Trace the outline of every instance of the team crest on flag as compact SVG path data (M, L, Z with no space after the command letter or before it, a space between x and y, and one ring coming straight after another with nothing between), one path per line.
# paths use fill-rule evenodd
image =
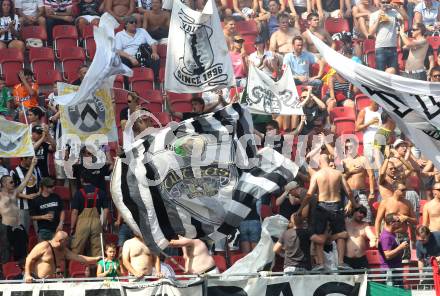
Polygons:
M15 157L19 157L34 156L35 154L34 149L32 144L31 135L30 129L28 125L20 123L7 120L0 116L0 157L7 158Z
M202 12L194 11L179 1L175 1L173 4L170 26L170 36L174 37L169 40L167 54L165 88L170 91L177 92L191 93L218 89L233 85L234 80L231 62L215 4L212 0L208 0Z
M85 141L91 134L101 134L107 136L109 142L117 141L117 132L115 122L115 117L109 89L101 88L85 100L75 105L69 106L64 106L60 105L61 121L63 132L63 134L73 134L78 135L81 141ZM75 92L79 87L63 83L58 83L58 90L61 95Z
M270 77L253 65L251 64L249 68L249 74L247 88L247 96L246 101L251 112L253 113L291 115L302 115L303 112L294 80L291 71L289 67L286 68L280 80L275 81Z

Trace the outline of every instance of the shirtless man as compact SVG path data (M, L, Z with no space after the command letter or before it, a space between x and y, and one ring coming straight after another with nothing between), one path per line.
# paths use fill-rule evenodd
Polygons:
M395 165L396 164L387 157L384 161L380 169L379 174L378 182L379 186L379 191L381 199L384 200L392 196L394 191L395 185L400 182L397 178L397 173Z
M152 253L140 237L136 236L135 237L124 242L122 250L122 260L124 267L128 270L129 274L134 276L138 279L141 279L142 277L152 275L153 264L156 272L155 276L161 277L160 258Z
M435 183L432 189L433 199L424 205L423 210L423 225L428 226L431 232L438 231L440 231L440 183Z
M349 201L346 207L346 212L351 211L352 207L357 208L358 204L354 199L350 187L340 171L329 166L329 157L325 154L320 154L319 161L320 170L312 175L308 192L296 214L301 217L302 210L310 201L318 191L318 203L314 214L315 220L313 233L320 242L316 243L316 251L317 265L314 270L324 270L324 244L321 242L325 242L327 236L325 231L328 225L331 231L330 235L336 236L338 256L338 269L348 269L349 267L344 263L345 245L345 239L339 236L345 232L344 210L341 203L341 190L345 191L349 199Z
M190 274L216 274L220 273L216 265L213 257L209 254L208 249L205 243L198 239L191 239L180 236L178 240L171 240L169 246L177 248L182 248L183 254L185 261L185 273Z
M232 1L233 5L233 16L239 17L247 21L255 17L258 12L258 1L256 0L234 0Z
M373 171L366 157L358 155L353 143L349 138L345 143L345 152L346 158L342 160L342 162L344 169L344 176L346 179L355 199L366 208L367 214L364 221L370 223L372 218L371 211L369 203L373 201L375 197L374 192L374 188L375 180ZM369 185L368 196L367 193L367 186L365 179L368 175Z
M170 22L170 12L162 10L162 0L152 0L152 9L145 12L143 18L143 27L150 35L153 39L158 40L168 37L169 26Z
M366 240L369 240L370 246L374 247L377 239L373 232L368 224L363 221L367 214L367 209L362 205L355 209L353 215L351 219L346 219L346 229L348 234L348 238L346 242L346 250L344 258L344 262L348 265L354 269L368 269L368 262L365 254L367 249L367 245Z
M226 41L227 45L229 50L232 50L233 42L234 44L234 36L238 34L236 28L235 24L236 26L235 20L231 17L225 17L223 24L224 24L223 31Z
M308 29L309 29L311 33L330 46L332 43L332 39L329 33L320 25L320 21L319 16L316 12L311 12L307 17L308 25L309 25ZM304 39L307 51L311 52L312 53L317 54L319 53L314 44L309 36L307 31L306 31L302 33L303 40Z
M28 255L26 259L24 279L26 283L31 283L33 279L41 279L50 278L55 276L60 267L60 263L66 260L74 260L86 264L95 264L100 258L99 256L95 257L89 257L75 254L67 248L68 236L66 232L62 231L58 231L50 241L44 241L37 244Z
M380 202L375 222L375 232L377 237L380 237L381 229L382 222L387 214L394 213L398 216L401 223L401 227L396 230L398 242L408 241L408 226L414 225L418 224L415 213L411 204L408 200L405 199L406 191L406 186L402 183L395 183L394 191L392 196L384 199ZM403 259L410 259L410 252L409 248L404 251ZM413 246L415 246L415 241L413 241Z
M292 42L293 38L300 35L300 31L298 27L290 28L289 25L289 15L286 13L282 13L278 15L278 22L279 26L278 30L273 33L270 39L270 51L279 53L283 55L292 52Z
M123 18L126 16L132 15L135 9L135 1L133 0L105 0L104 8L105 12L107 12L111 14L120 24L124 24L124 22Z
M19 216L19 211L17 203L17 195L24 190L32 174L37 163L37 159L34 157L25 177L19 186L16 189L12 177L7 175L2 176L0 180L1 187L0 196L0 210L1 222L6 228L9 245L13 247L14 251L14 260L23 263L27 252L27 234L24 228L20 223Z
M369 0L360 0L356 6L354 6L352 10L354 22L354 36L358 36L363 39L367 39L373 37L369 33L369 17L371 13L375 12L378 8Z

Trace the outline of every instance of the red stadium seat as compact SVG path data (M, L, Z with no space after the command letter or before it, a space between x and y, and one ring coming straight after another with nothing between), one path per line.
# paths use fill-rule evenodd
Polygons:
M420 214L423 214L423 209L426 204L428 201L426 200L420 200L419 205L419 210Z
M123 89L113 89L114 95L114 99L116 104L127 104L128 98L128 91Z
M73 260L69 262L69 271L70 277L75 278L80 278L85 277L85 272L87 265Z
M117 75L114 82L113 87L113 88L117 88L121 89L123 88L123 84L124 80L123 75Z
M428 42L435 51L438 50L438 49L440 45L440 36L431 36L427 37L427 39Z
M84 60L76 59L67 59L61 63L62 70L64 79L70 82L72 82L78 78L78 69L82 66L84 65Z
M354 134L355 130L355 122L353 119L347 118L338 118L334 119L335 130L335 134L339 136L339 135L346 134Z
M369 264L369 268L379 268L380 266L380 255L378 250L367 250L366 252L366 256Z
M155 113L154 116L156 116L156 117L162 125L162 127L165 127L171 120L169 113L165 112L158 112L160 113Z
M346 118L354 120L356 119L356 117L354 109L350 107L334 107L330 112L330 119L333 120L342 118Z
M84 63L85 57L86 59L84 51L81 47L70 47L68 48L61 48L59 51L59 57L61 61L70 60L82 60Z
M375 52L375 39L365 39L363 43L363 49L362 53L365 54L372 53L370 52Z
M246 53L247 54L249 55L256 51L256 49L254 43L249 43L245 42L244 45L244 49Z
M33 47L29 49L29 60L32 64L32 62L44 60L45 61L54 61L55 59L54 52L53 54L53 49L49 47L43 47L35 48L37 47Z
M158 54L161 59L166 59L167 53L167 45L165 44L158 44L157 49Z
M48 69L55 69L55 63L54 61L44 60L38 60L31 63L31 68L34 73L44 71Z
M2 48L4 49L0 49L0 63L9 62L19 62L23 63L24 59L24 57L22 51L16 48Z
M114 234L110 233L105 233L104 236L105 243L108 244L112 243L116 245L117 245L118 241L118 236Z
M371 52L367 54L366 55L366 62L368 66L372 68L376 68L376 59L375 52Z
M84 40L89 38L93 38L94 36L94 30L93 28L94 26L90 24L88 24L83 28L81 38Z
M63 80L60 73L55 69L47 69L36 72L38 71L35 72L35 76L36 80L39 85L48 85L52 86L56 81L61 81Z
M8 262L3 264L2 267L3 275L6 280L10 280L15 279L21 276L23 272L19 265L19 263L15 261L11 262Z
M191 102L187 101L173 101L175 102L170 102L171 107L174 112L192 112L192 106Z
M19 69L17 65L16 66L12 67L14 66L7 67L5 68L6 70L4 74L6 86L11 87L20 83L21 83L17 75L18 71L22 69L21 66Z
M47 33L45 28L40 26L22 26L20 29L21 38L24 40L26 40L30 38L34 38L39 39L43 41L47 41Z
M247 255L243 253L238 253L236 254L231 254L230 259L231 265L232 265L239 260L245 256Z
M242 35L252 35L256 36L258 33L257 23L253 20L248 20L250 21L238 21L235 23L235 27L238 33Z
M71 25L58 25L53 28L53 32L54 48L56 54L58 57L58 52L61 48L65 48L74 47L78 46L78 34L75 26Z
M94 57L96 52L96 43L94 39L93 38L89 38L85 40L85 45L86 53L87 57L91 60L93 60Z
M154 87L154 74L152 70L153 69L142 67L132 68L133 72L133 76L129 79L130 83L131 90L135 90L135 91L143 89L153 89Z
M325 20L325 22L324 26L327 32L331 35L345 31L346 32L350 32L350 29L349 24L347 19L341 18L332 18L330 17Z
M356 94L355 101L356 111L358 112L365 108L366 107L370 105L372 100L367 96L363 94L358 94L357 96Z
M144 105L149 111L153 113L162 112L163 110L163 99L161 91L157 90L146 89L142 89L140 90L136 90L136 91L140 96L142 98L149 101L148 102L148 103L144 102L143 103L141 98L141 101L142 105Z
M188 94L184 93L178 94L180 93L167 92L168 97L169 101L171 102L169 103L178 101L183 102L190 102L193 96L192 94Z
M254 44L256 39L257 35L253 34L242 34L242 38L243 38L245 43L247 43Z
M217 268L221 271L219 272L224 272L227 268L226 261L224 257L220 255L214 255L213 257L215 261Z

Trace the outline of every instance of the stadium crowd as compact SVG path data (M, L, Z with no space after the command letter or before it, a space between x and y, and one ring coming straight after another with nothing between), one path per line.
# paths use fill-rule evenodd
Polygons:
M170 12L162 9L161 0L83 0L77 2L70 0L1 0L0 16L0 113L8 119L27 123L31 127L35 158L0 159L1 190L0 195L0 261L5 278L24 276L25 280L56 276L59 272L73 276L116 276L127 272L137 277L153 274L160 276L173 274L173 270L150 252L140 238L133 235L112 204L108 184L114 157L125 143L104 145L97 151L88 150L85 146L76 151L74 146L59 147L60 127L60 112L52 97L57 94L56 82L63 81L79 85L84 78L96 50L91 32L104 11L110 13L120 24L116 38L116 47L124 63L135 70L133 79L117 77L113 92L118 130L123 130L130 115L141 108L149 109L164 125L171 120L189 119L236 101L245 88L249 64L253 64L275 80L279 79L288 64L292 72L304 112L303 116L252 115L255 132L263 144L284 153L287 146L292 160L307 159L300 167L296 180L290 183L276 196L264 196L240 225L239 246L225 242L208 249L203 242L180 237L171 243L168 254L184 258L184 272L202 273L224 269L221 259L226 245L233 252L232 261L252 251L260 239L262 220L274 214L280 214L290 221L288 229L274 245L274 252L285 258L282 270L288 272L308 269L325 272L329 268L343 270L379 267L386 269L415 264L420 268L427 266L431 256L440 256L440 172L399 129L384 110L327 65L306 33L306 29L347 57L376 69L416 79L440 82L437 51L440 44L440 3L432 0L361 0L357 1L315 0L260 1L254 0L216 1L233 67L237 88L191 95L170 93L163 90L164 72ZM132 126L136 136L153 124L149 118L140 117ZM98 151L107 156L99 169L89 169L85 162L96 162ZM100 233L106 234L105 259L101 258ZM204 1L192 1L186 4L199 10L203 9ZM79 155L77 163L65 164L71 154ZM74 261L85 263L81 268L75 267ZM79 53L69 57L69 51ZM71 260L68 269L65 260Z

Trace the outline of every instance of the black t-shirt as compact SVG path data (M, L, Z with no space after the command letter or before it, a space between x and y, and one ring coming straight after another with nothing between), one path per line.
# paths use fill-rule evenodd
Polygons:
M35 155L38 160L36 167L37 166L40 170L42 178L43 177L47 177L49 176L48 167L48 159L49 149L50 145L48 143L44 142L35 150Z
M340 9L339 1L337 0L325 0L327 1L323 1L322 4L323 9L328 12L332 12L336 10Z
M182 120L184 120L196 117L202 115L202 113L192 112L183 112L182 115Z
M289 200L289 196L287 196L279 208L279 214L286 218L286 219L290 220L291 215L297 211L299 209L300 205L301 204L293 205L291 204Z
M99 14L99 7L100 5L98 1L95 1L88 3L81 1L78 6L79 8L79 14L80 16L85 15L98 16Z
M60 214L63 209L63 204L61 198L56 194L53 193L46 197L40 195L31 201L29 206L30 210L30 216L39 216L47 214L50 212L54 212L54 218L52 221L44 220L38 220L37 223L39 229L48 229L52 231L55 231L59 223L60 219Z
M71 208L74 209L78 210L79 214L81 213L84 208L85 201L82 193L79 189L75 194L71 204ZM99 189L97 193L96 200L96 207L98 211L100 214L101 208L108 208L108 200L105 191ZM94 207L93 206L93 197L95 190L96 187L92 185L85 185L83 188L86 194L88 199L88 203L87 207L90 208Z
M82 80L80 78L78 78L71 83L73 85L79 86L80 84L81 86Z
M105 177L109 175L110 175L111 170L110 169L110 165L108 164L104 164L101 168L97 169L89 169L85 168L82 164L74 164L73 167L73 174L76 179L77 179L78 185L80 188L80 179L81 175L86 174L87 174L92 177L91 178L90 183L95 186L103 190L104 191L106 190L106 186Z
M319 120L323 122L325 122L326 112L325 110L321 110L315 103L311 106L309 107L304 105L303 110L305 117L306 115L306 120L305 125L300 134L303 135L307 135L315 126L315 120Z
M440 256L440 231L435 231L437 232L431 232L430 236L427 243L423 245L421 241L417 241L416 244L416 250L417 258L420 260L427 259L432 256L436 256L434 257Z

